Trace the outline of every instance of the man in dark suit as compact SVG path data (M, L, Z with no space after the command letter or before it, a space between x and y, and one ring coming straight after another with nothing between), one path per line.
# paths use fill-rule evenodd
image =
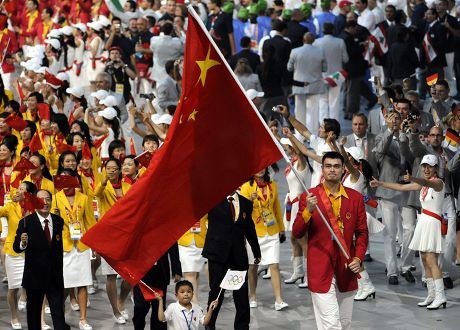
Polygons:
M62 233L64 222L62 218L57 215L50 213L52 200L52 196L50 192L46 190L40 190L35 194L38 198L43 200L44 204L42 208L20 220L13 246L14 251L17 253L25 252L25 262L22 285L26 289L27 297L27 322L29 330L41 330L41 314L44 297L47 297L51 313L54 329L58 330L71 329L65 322L63 306L64 294L63 271L63 254Z
M237 61L241 58L246 58L248 61L250 66L254 73L256 72L256 69L260 62L260 57L256 53L251 50L251 39L247 36L243 36L240 41L241 51L231 57L229 64L233 70L236 68Z
M254 224L251 216L253 207L251 202L237 193L233 193L211 210L208 214L208 230L202 255L208 259L210 292L209 291L208 306L219 296L220 289L220 285L228 269L245 271L243 270L248 270L248 257L245 245L245 239L247 239L255 258L255 265L260 262L261 254L256 233ZM233 291L233 297L236 309L236 314L234 324L234 329L239 330L245 330L249 329L250 317L247 277L242 287L238 290ZM224 296L224 290L222 290L217 307L215 308L209 323L207 329L215 329L215 324Z
M142 281L150 287L162 290L163 292L163 306L166 306L166 297L167 287L170 281L170 274L174 275L174 283L178 282L181 278L182 274L178 246L176 242L155 264L143 277ZM151 329L160 330L167 330L167 323L158 320L158 309L159 305L158 300L155 299L150 302L145 300L138 285L136 285L133 290L134 300L134 309L133 324L135 330L144 329L145 325L145 318L149 311L151 304L152 308L150 327Z

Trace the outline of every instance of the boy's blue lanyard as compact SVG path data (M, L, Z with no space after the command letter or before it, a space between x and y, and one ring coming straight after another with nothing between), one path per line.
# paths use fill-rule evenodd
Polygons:
M183 309L182 312L182 313L186 322L188 330L192 330L191 325L192 327L193 315L194 311L192 309L190 320L189 322L184 311Z

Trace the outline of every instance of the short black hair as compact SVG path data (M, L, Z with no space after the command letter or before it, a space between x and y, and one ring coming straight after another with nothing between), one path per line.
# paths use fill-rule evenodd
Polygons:
M159 140L157 136L152 134L147 134L149 135L145 135L142 141L142 146L144 146L146 142L150 141L155 142L158 146L159 144Z
M165 63L165 70L167 74L169 74L173 73L174 68L175 60L170 60Z
M110 157L114 157L112 155L115 149L120 148L122 148L126 150L126 147L124 143L120 140L114 140L109 144L108 148L108 152Z
M334 32L334 25L332 23L326 22L323 25L323 33L326 35L332 35Z
M341 129L340 124L336 119L330 118L326 118L322 121L324 122L324 126L325 132L333 131L337 138L338 137L340 136Z
M240 44L241 48L248 48L250 46L251 40L248 36L245 36L240 39Z
M42 94L38 92L31 92L33 93L29 94L28 98L32 97L36 97L37 103L44 103L44 98Z
M322 158L322 166L324 163L325 159L340 159L342 163L343 166L344 162L344 159L342 155L338 152L334 151L329 151L324 154Z
M194 291L193 285L190 281L186 280L181 280L177 282L175 286L175 293L177 293L182 286L187 286L191 288L192 292Z
M345 29L350 28L354 28L358 26L356 25L358 25L356 21L347 21L345 24Z
M33 183L29 181L22 181L22 185L23 183L26 187L26 191L34 195L36 195L37 189L34 183Z
M449 85L447 81L443 79L441 79L437 81L435 85L437 85L444 86L448 91L449 89Z
M286 22L282 21L278 19L273 19L271 22L271 26L272 30L274 30L278 32L281 32L287 29L287 25Z
M171 35L172 32L174 27L173 28L173 24L169 22L164 22L160 27L160 32L162 32L166 35Z

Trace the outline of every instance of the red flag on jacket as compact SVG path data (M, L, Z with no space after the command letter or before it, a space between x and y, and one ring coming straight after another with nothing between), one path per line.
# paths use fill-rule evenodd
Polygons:
M59 79L54 75L51 73L47 71L45 71L45 73L44 77L46 81L50 84L51 84L55 86L62 86L63 82L63 81Z
M147 168L149 167L150 162L153 157L154 153L147 151L144 152L136 157L135 158L141 165Z
M157 288L152 288L147 285L142 281L140 281L138 285L146 301L151 301L155 299L156 299L156 293L158 293L162 298L164 294L162 290Z
M57 175L53 177L54 186L57 190L61 190L67 188L80 188L80 184L77 178L69 175Z
M21 157L19 161L16 164L13 169L13 171L17 171L22 172L32 169L36 169L37 167L29 160L27 158Z
M58 140L56 140L56 150L58 154L62 154L63 152L68 151L76 152L77 150L77 148L76 147L62 142Z
M130 155L134 155L134 156L136 155L136 151L134 141L132 135L130 138Z
M161 256L200 218L255 173L279 160L282 156L269 131L234 78L225 60L216 50L202 24L189 13L181 97L171 125L164 143L158 150L150 163L148 171L133 185L125 196L118 202L83 236L82 241L103 256L116 271L131 284L136 284Z
M108 137L108 133L106 134L105 134L101 137L98 139L94 141L93 142L94 147L97 149L101 146L104 140Z
M92 159L92 156L90 148L86 140L82 148L82 158L87 160Z
M21 117L14 112L13 111L6 119L5 117L4 123L8 125L10 127L14 129L19 132L23 130L27 127L27 122L22 119Z
M37 109L38 115L41 120L48 120L49 122L51 114L50 113L50 107L48 104L44 103L38 103L37 105Z
M43 147L38 133L36 132L29 142L29 147L31 155L32 154L42 149Z
M24 192L24 200L19 202L20 206L24 209L30 212L34 212L37 209L41 209L43 208L45 204L43 200L32 194L28 192Z

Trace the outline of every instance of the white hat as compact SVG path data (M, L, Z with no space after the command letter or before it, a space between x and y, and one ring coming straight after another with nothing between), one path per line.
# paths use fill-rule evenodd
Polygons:
M65 26L60 29L60 31L61 31L63 35L67 36L71 36L73 33L73 28L70 26Z
M59 50L61 48L61 44L60 44L59 40L55 39L47 39L44 41L46 44L50 44L54 49Z
M37 59L37 61L39 61L45 57L45 46L43 45L36 45L31 47L25 45L24 48L24 57L29 58Z
M259 92L254 89L250 89L246 91L247 95L250 100L253 100L257 97L264 97L264 92Z
M87 27L88 27L94 30L98 31L102 30L103 26L100 22L96 21L91 22L87 23Z
M72 24L73 27L83 32L84 33L88 32L87 31L87 28L85 24L81 23L76 23L78 24Z
M98 111L98 115L106 119L110 120L114 119L117 115L117 111L113 108L112 107L108 107L103 110L99 112Z
M38 74L45 74L47 67L40 66L36 66L32 68L31 67L31 71L32 71Z
M171 124L173 117L169 114L163 114L163 116L162 114L158 120L159 125L160 124L164 124L171 125Z
M434 166L438 165L438 157L437 157L434 155L430 154L426 154L422 159L421 163L420 163L421 165L426 164L431 165L429 166Z
M281 138L280 141L281 144L288 145L292 147L293 146L291 141L289 140L291 139L285 138Z
M97 98L98 100L102 100L106 98L109 94L108 91L104 90L98 90L98 91L91 93L91 95L93 98Z
M355 161L359 162L360 160L365 158L364 154L361 148L354 146L353 146L349 148L345 148L345 151L351 155Z
M68 74L65 72L61 72L56 75L56 78L60 79L60 80L69 82L70 79Z
M152 122L157 125L159 124L160 115L156 113L154 114L152 114L151 117Z
M40 61L36 58L29 59L31 60L21 62L20 65L24 67L25 69L29 71L33 71L37 68L41 67Z
M100 100L100 102L99 103L108 107L110 107L117 106L119 103L118 99L114 96L113 95L109 95L104 98L105 99Z
M59 38L62 34L62 33L61 29L52 29L52 31L51 29L47 35L48 38Z
M112 23L111 22L107 17L103 15L99 15L98 19L98 23L100 23L103 27L107 27L111 26Z
M65 89L68 94L71 94L78 98L81 98L84 94L84 88L80 86L76 86L74 87Z
M154 11L150 9L148 9L143 11L142 16L146 18L147 17L152 17L156 19L158 18L158 17Z

